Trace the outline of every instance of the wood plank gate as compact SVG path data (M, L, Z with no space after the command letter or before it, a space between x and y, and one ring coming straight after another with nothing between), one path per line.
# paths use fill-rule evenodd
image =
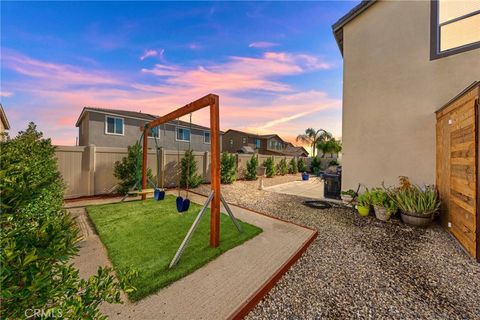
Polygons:
M479 146L479 110L480 82L475 82L443 107L436 112L437 120L436 130L437 148L436 171L436 181L442 202L441 211L441 221L443 226L448 229L470 255L480 261L480 238L479 181L479 158L478 154Z

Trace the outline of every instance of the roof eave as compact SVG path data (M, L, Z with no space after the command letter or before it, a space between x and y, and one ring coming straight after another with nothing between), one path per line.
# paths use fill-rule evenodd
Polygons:
M338 46L343 57L343 28L346 24L354 19L374 4L378 0L363 0L359 4L352 9L345 15L343 16L332 25L332 30Z

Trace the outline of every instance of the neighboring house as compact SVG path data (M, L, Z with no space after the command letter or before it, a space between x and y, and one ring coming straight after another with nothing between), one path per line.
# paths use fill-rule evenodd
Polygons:
M0 134L5 132L5 131L10 129L10 125L2 105L0 103ZM4 137L0 138L3 139L3 138Z
M342 189L356 189L359 182L369 187L380 186L383 180L387 185L395 184L399 175L409 176L414 183L435 184L436 152L436 111L465 88L480 78L480 1L454 1L435 0L431 1L364 1L333 25L333 32L343 56L343 114Z
M294 146L292 143L288 142L284 151L282 152L286 155L295 156L305 157L308 157L309 155L308 151L303 147L301 146Z
M260 154L271 155L295 155L302 156L306 153L308 157L308 152L302 147L295 147L290 143L283 140L282 138L275 134L261 135L249 133L237 130L229 129L224 133L223 140L223 150L232 153L251 153L256 152Z
M79 146L95 145L101 147L127 147L136 143L140 139L141 133L140 127L159 116L138 112L122 110L98 108L85 107L77 120L76 125L79 129ZM150 133L148 144L149 148L155 148L156 144L155 139L159 147L163 147L168 150L186 150L190 147L193 151L210 151L210 128L183 121L172 121L154 128Z

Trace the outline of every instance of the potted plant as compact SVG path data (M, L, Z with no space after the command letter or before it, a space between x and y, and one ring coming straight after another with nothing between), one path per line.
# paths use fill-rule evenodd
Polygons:
M343 203L348 204L352 203L358 196L357 192L351 189L349 189L349 190L341 192L341 198L343 202Z
M309 180L309 174L306 172L302 172L302 180L305 181Z
M408 186L404 187L385 189L390 198L400 210L401 214L401 218L404 223L415 226L424 227L429 225L433 220L440 206L440 202L437 190L436 190L435 186L425 186L422 188L415 185L408 184Z
M388 196L387 192L382 189L378 188L371 191L371 200L374 210L376 218L382 221L388 221L393 213L394 215L398 209L394 201Z
M371 202L371 196L369 191L368 190L362 194L358 196L358 204L357 202L356 208L360 216L364 217L368 216L370 212Z

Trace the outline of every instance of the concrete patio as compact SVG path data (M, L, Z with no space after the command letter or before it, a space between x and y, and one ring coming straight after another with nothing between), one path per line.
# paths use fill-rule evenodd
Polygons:
M319 178L314 176L310 176L310 179L306 181L299 180L271 186L262 188L263 190L283 194L293 195L302 197L306 198L317 199L324 199L324 185L323 181Z

